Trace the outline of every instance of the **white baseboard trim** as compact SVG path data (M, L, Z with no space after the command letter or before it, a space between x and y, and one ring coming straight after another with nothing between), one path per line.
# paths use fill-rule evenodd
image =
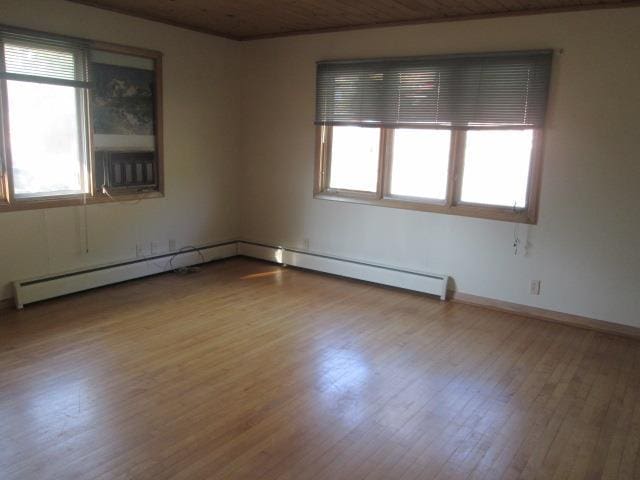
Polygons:
M186 251L173 252L162 255L113 264L100 266L43 277L22 280L14 282L14 299L16 308L20 309L27 304L94 288L152 275L179 268L187 267L220 259L232 257L237 255L237 243L234 241L225 243L201 247Z
M416 271L406 270L349 259L329 256L311 252L288 249L281 247L245 241L230 241L222 244L206 246L183 252L173 252L153 257L87 268L75 271L16 281L14 283L14 301L16 308L20 309L31 303L99 287L156 274L175 269L239 255L360 280L436 295L445 301L448 276Z
M447 291L448 276L367 263L355 260L241 240L199 247L194 251L174 252L149 258L90 268L72 272L14 282L15 298L0 300L0 311L14 305L19 309L29 303L155 274L239 255L285 265L431 294L460 303L472 305L609 334L640 339L640 328L591 318L453 291Z
M284 249L280 247L276 247L252 242L239 241L237 251L238 255L269 261L274 263L283 264L283 255Z
M448 275L436 275L393 268L379 265L369 264L293 251L285 250L283 263L297 267L375 283L439 296L441 300L446 300L446 288L448 281Z
M351 259L331 256L314 252L267 245L246 241L238 241L238 254L246 256L271 261L282 264L365 281L410 290L437 296L444 300L446 299L448 276L418 271L403 269Z
M407 276L403 276L399 279L388 281L392 277L394 272L426 274L419 272L402 271L393 267L377 266L378 269L387 269L391 275L379 277L381 273L374 265L346 259L277 247L246 241L239 241L238 253L242 255L306 269L378 283L418 291L424 291L424 286L410 283L416 281L423 281ZM447 298L455 302L477 306L499 311L594 331L626 337L640 339L640 328L586 317L509 302L448 290L444 290L441 294L435 293L443 299ZM434 286L433 284L426 287L431 290ZM448 281L443 284L446 289Z

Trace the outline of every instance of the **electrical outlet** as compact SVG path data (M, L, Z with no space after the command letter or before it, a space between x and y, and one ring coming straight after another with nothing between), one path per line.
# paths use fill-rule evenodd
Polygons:
M141 258L145 256L145 250L144 245L140 244L136 244L136 256L137 258Z
M539 280L532 280L530 284L530 294L533 295L540 295L541 287L541 281Z
M304 238L303 241L303 249L308 250L310 246L310 239L308 238Z
M170 239L169 242L169 251L172 252L176 251L176 240L174 239Z
M150 244L150 250L152 255L156 255L159 253L160 247L159 242L155 241L151 241Z

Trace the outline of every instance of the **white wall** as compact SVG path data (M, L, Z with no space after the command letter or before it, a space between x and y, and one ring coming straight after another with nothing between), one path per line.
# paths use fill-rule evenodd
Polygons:
M164 116L166 197L132 204L88 205L89 254L84 251L84 214L81 208L57 208L0 214L0 299L12 296L9 281L136 257L136 243L158 242L161 250L168 250L169 239L176 240L177 246L205 244L234 238L238 235L236 205L238 128L237 95L238 43L59 0L1 0L0 5L0 22L4 24L158 50L164 52Z
M11 296L8 281L136 257L136 244L158 241L164 250L172 237L180 245L203 244L238 237L302 248L307 237L311 250L452 275L458 291L626 324L640 326L640 136L637 132L637 115L640 105L640 8L495 19L368 30L238 43L57 0L3 0L0 4L0 23L160 50L165 54L165 127L166 197L133 204L89 205L89 254L84 253L82 208L61 208L0 214L0 299ZM522 49L532 48L565 49L554 64L552 93L545 147L540 218L537 226L519 226L520 235L530 243L527 254L513 255L514 224L313 199L315 62L320 59ZM529 296L530 279L542 279L542 296Z
M640 136L637 123L640 106L640 8L621 9L435 24L302 36L245 43L242 138L242 235L247 239L298 247L308 238L311 250L452 275L458 291L640 327ZM322 59L527 49L564 49L554 65L552 92L545 143L540 218L537 226L520 226L518 232L530 242L527 255L513 256L514 224L313 199L315 62ZM542 279L542 294L538 297L528 295L530 279Z

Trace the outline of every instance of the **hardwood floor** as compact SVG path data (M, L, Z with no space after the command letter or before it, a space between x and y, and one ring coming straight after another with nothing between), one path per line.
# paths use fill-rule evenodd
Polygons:
M0 479L165 479L465 479L532 478L551 479L640 478L640 342L464 305L444 303L416 294L244 259L234 259L212 264L191 275L168 274L33 305L20 312L0 313Z

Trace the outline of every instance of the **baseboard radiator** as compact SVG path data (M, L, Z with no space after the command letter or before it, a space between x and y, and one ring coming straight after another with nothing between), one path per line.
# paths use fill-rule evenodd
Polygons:
M76 271L29 279L14 282L15 305L19 309L28 304L52 298L160 273L167 271L240 255L272 262L370 282L435 295L445 301L447 293L448 276L403 269L304 251L244 241L232 241L180 252L173 252L148 258L88 268Z
M403 269L356 260L337 257L312 252L272 246L250 242L240 241L238 245L238 254L245 256L271 261L277 263L375 283L435 295L445 301L447 293L448 276L412 270Z
M437 296L444 300L449 297L454 301L492 308L497 310L627 337L640 338L639 328L558 312L455 292L447 292L448 276L392 267L305 251L245 241L231 241L223 243L160 255L148 258L89 268L82 270L14 282L15 295L14 300L17 308L35 302L112 284L239 255L264 260L278 264L287 265L424 293ZM7 300L1 300L0 308L6 308Z
M237 241L229 242L161 255L114 264L106 265L44 277L18 281L14 282L14 298L16 307L20 309L27 304L94 288L160 273L167 271L199 264L205 262L237 256Z

